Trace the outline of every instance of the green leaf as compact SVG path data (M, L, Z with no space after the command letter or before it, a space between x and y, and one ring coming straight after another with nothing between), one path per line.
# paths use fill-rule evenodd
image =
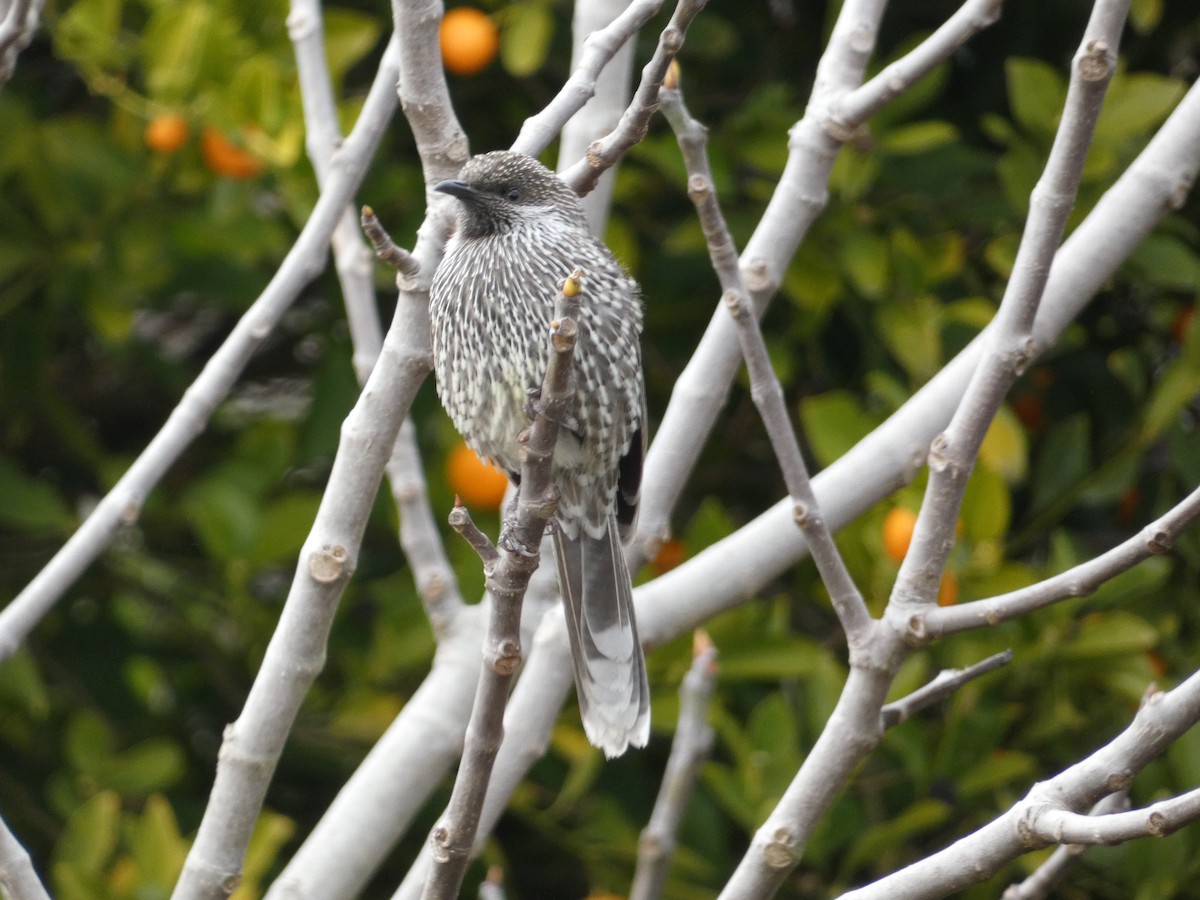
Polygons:
M258 816L247 850L243 868L243 878L238 890L229 900L251 900L261 895L258 887L275 862L280 851L295 832L295 823L290 818L266 809Z
M1000 407L982 442L979 453L979 460L982 465L1004 477L1011 485L1024 481L1028 471L1028 439L1024 428L1008 405Z
M966 771L956 782L957 792L964 797L973 797L988 793L1016 782L1024 783L1036 776L1038 769L1037 761L1030 755L1017 751L997 751L988 755L985 759Z
M128 848L137 867L143 891L152 885L160 889L165 897L174 885L182 868L189 846L188 842L181 836L175 816L168 801L161 795L155 794L148 797L141 816L136 819L129 831Z
M722 681L755 680L776 681L783 678L805 677L814 671L819 650L811 640L803 638L760 640L752 645L729 647L722 644L719 675Z
M52 484L24 475L8 457L0 456L0 497L4 498L0 505L0 523L25 531L45 531L68 532L75 525L75 517Z
M849 391L832 391L827 393L804 398L800 404L800 416L807 441L820 465L824 467L835 461L875 428L876 422L863 410L857 397Z
M1106 93L1102 110L1095 127L1096 142L1117 141L1148 135L1163 121L1183 96L1188 86L1180 80L1151 73L1139 73L1128 75L1117 75Z
M1121 610L1117 610L1101 614L1093 614L1083 619L1076 635L1061 648L1060 654L1062 659L1076 661L1109 659L1126 655L1143 653L1157 646L1159 636L1154 626L1134 614Z
M553 33L554 24L551 12L547 5L537 0L524 0L513 4L506 9L501 32L500 57L505 70L515 77L527 77L540 69L546 58Z
M110 762L102 776L105 784L124 796L149 794L153 791L167 789L176 784L186 771L186 764L182 751L174 741L166 738L152 738L144 741L123 752Z
M1066 97L1066 85L1063 75L1055 68L1040 60L1017 58L1010 58L1005 62L1006 80L1010 107L1016 120L1028 130L1038 134L1051 135L1055 132Z
M1129 22L1138 33L1144 34L1154 29L1160 23L1163 9L1163 0L1132 0L1129 12Z
M980 465L973 472L967 484L962 505L962 518L967 535L977 541L1002 539L1007 533L1011 515L1011 502L1010 493L1004 479L997 473Z
M116 847L119 833L120 800L117 794L111 791L101 791L85 801L68 819L66 827L55 848L54 859L56 865L63 864L85 873L99 873L106 866Z
M958 139L958 131L952 124L940 121L927 121L909 124L892 129L880 139L879 146L886 153L903 156L924 153Z
M321 501L321 495L315 492L296 492L288 494L263 509L257 540L252 546L248 555L249 561L255 564L265 564L289 559L295 557L310 531Z
M873 232L861 231L847 235L841 247L841 258L842 266L855 288L866 297L873 299L879 299L887 287L889 271L889 248L885 239Z
M381 31L378 17L367 15L358 11L337 7L327 7L323 13L326 56L332 78L337 84L353 65L362 60L378 43Z
M949 819L952 809L945 801L922 797L888 821L869 828L853 845L844 864L847 869L855 870L884 853L894 853L899 848L907 846L910 841L937 828Z
M1194 291L1200 288L1200 258L1190 245L1173 236L1164 234L1151 234L1131 254L1129 262L1152 284L1171 289Z
M942 353L940 311L936 305L926 302L918 302L907 306L889 305L880 310L876 318L879 334L893 356L916 383L924 383L935 373L941 361Z
M1082 413L1071 417L1053 427L1046 436L1035 466L1032 479L1032 506L1036 509L1042 509L1061 496L1085 477L1091 467L1090 434L1090 420Z

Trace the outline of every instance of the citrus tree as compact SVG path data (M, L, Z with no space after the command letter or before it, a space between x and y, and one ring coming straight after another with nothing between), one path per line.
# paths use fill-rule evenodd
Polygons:
M0 0L0 524L6 606L0 613L0 889L12 898L292 897L860 897L997 896L1157 897L1186 894L1197 873L1200 688L1196 670L1200 453L1195 442L1200 332L1191 315L1200 271L1193 183L1200 161L1200 94L1190 86L1200 23L1182 4L1101 0L1089 7L992 0L920 4L781 2L733 11L691 0L520 1L443 8L442 2L241 4L227 0ZM650 430L640 517L628 550L653 697L651 745L610 761L588 744L574 706L566 632L549 565L522 592L497 579L527 563L492 547L508 483L455 435L429 386L428 289L454 222L453 201L431 191L476 152L504 146L543 158L583 197L590 222L643 287ZM497 665L489 634L519 610L519 672Z

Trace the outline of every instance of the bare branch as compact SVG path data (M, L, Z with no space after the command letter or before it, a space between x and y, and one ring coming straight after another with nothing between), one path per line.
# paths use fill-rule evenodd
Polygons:
M889 65L865 84L841 97L834 105L829 115L829 125L847 138L851 132L947 59L972 36L999 20L1003 0L967 0L941 27L905 56Z
M881 727L885 729L896 726L917 713L949 697L967 683L1011 662L1013 654L1010 649L993 655L964 669L947 669L940 672L932 681L899 700L886 704L881 711Z
M694 659L680 687L680 712L676 732L659 792L649 822L640 837L636 872L629 894L629 900L656 900L661 895L680 824L693 790L698 768L711 750L714 729L708 724L709 705L714 690L718 666L716 649L702 631L696 634Z
M1135 775L1200 719L1200 673L1195 673L1171 692L1151 694L1126 729L1103 748L1049 780L1035 784L1025 798L995 820L944 849L867 886L842 894L842 900L888 900L910 896L931 897L949 894L986 879L1024 853L1057 842L1040 826L1046 815L1058 809L1077 813L1092 806L1102 797L1127 787ZM1172 816L1194 815L1195 790ZM1144 811L1132 815L1144 817Z
M869 638L872 619L820 512L787 408L782 388L772 366L760 328L739 270L737 252L716 196L707 155L705 130L687 111L680 88L662 88L662 111L676 132L688 173L688 192L696 208L709 249L710 259L724 293L725 304L738 327L739 341L751 381L751 395L766 428L794 506L795 520L805 537L851 647L856 648Z
M43 884L35 871L28 853L13 834L4 820L0 818L0 892L9 900L51 900Z
M1087 849L1081 845L1061 845L1027 878L1020 883L1009 886L1001 896L1001 900L1041 900L1048 895L1056 883L1061 880L1072 863ZM1123 790L1108 795L1093 806L1089 813L1090 816L1100 816L1127 810L1129 806L1128 792Z
M1064 599L1088 595L1104 583L1152 556L1167 552L1180 534L1200 517L1200 489L1197 489L1163 516L1114 548L1069 570L1030 586L998 596L962 604L954 607L935 607L915 613L908 621L908 633L915 641L925 641L940 636L995 624L1042 608Z
M484 566L485 572L490 573L500 561L500 554L484 533L476 526L471 518L468 510L456 499L456 504L449 516L449 522L456 532L462 536L478 554Z
M703 8L707 0L679 0L669 23L662 33L654 54L643 70L641 81L629 106L614 130L590 146L585 157L562 174L563 180L582 196L592 190L601 174L617 162L625 152L645 136L651 116L658 108L660 89L668 67L682 46L688 28L695 17Z
M594 94L599 74L621 47L625 45L661 8L664 0L634 0L623 13L608 26L591 34L585 41L576 66L570 77L553 100L538 113L526 120L511 150L536 157L553 142L566 122L581 109Z
M497 565L493 548L483 553L488 590L493 603L476 698L467 730L467 742L447 810L432 831L431 841L434 864L422 894L425 900L451 900L458 895L476 833L494 759L503 737L503 719L509 688L521 661L520 637L521 607L529 580L540 560L541 537L557 506L551 466L560 423L574 395L572 360L577 340L582 274L578 269L566 279L556 305L554 321L550 323L550 361L543 382L537 415L524 443L522 470L514 523L506 526L509 541L501 541L503 552Z
M378 220L370 206L362 206L360 223L364 232L371 241L377 257L393 267L401 276L412 277L418 274L419 266L411 253L394 243L390 236Z
M1116 51L1130 0L1098 0L1075 58L1061 122L1043 173L1030 198L1030 210L1009 284L999 309L988 347L947 429L932 441L929 452L929 482L908 553L902 562L888 607L897 606L897 615L932 606L954 538L953 532L968 478L987 429L1009 388L1039 351L1032 330L1053 260L1079 186L1085 157L1116 60Z
M836 98L860 85L886 4L884 0L852 0L843 4L818 68L804 118L790 129L788 160L772 198L740 258L743 279L759 316L780 283L784 271L808 229L827 203L827 180L841 144L824 124ZM726 399L741 357L734 322L722 309L717 309L693 356L675 384L671 400L660 423L646 461L640 517L632 544L633 568L653 557L670 532L669 519L673 508Z
M8 0L5 6L5 14L0 21L0 88L11 78L15 68L18 55L31 41L40 21L40 15L44 0Z

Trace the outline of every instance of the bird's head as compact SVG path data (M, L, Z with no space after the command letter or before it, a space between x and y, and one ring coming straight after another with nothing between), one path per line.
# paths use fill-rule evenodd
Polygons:
M528 224L548 224L555 220L570 228L587 228L586 219L578 197L556 174L532 157L509 151L495 151L475 156L464 165L457 179L442 181L434 189L454 196L460 201L459 226L465 237L481 237L517 229Z

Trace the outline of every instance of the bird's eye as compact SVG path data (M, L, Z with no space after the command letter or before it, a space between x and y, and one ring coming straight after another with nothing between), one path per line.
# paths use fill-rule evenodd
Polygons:
M516 202L520 200L521 194L519 190L516 187L507 189L504 195L507 200L511 202Z

